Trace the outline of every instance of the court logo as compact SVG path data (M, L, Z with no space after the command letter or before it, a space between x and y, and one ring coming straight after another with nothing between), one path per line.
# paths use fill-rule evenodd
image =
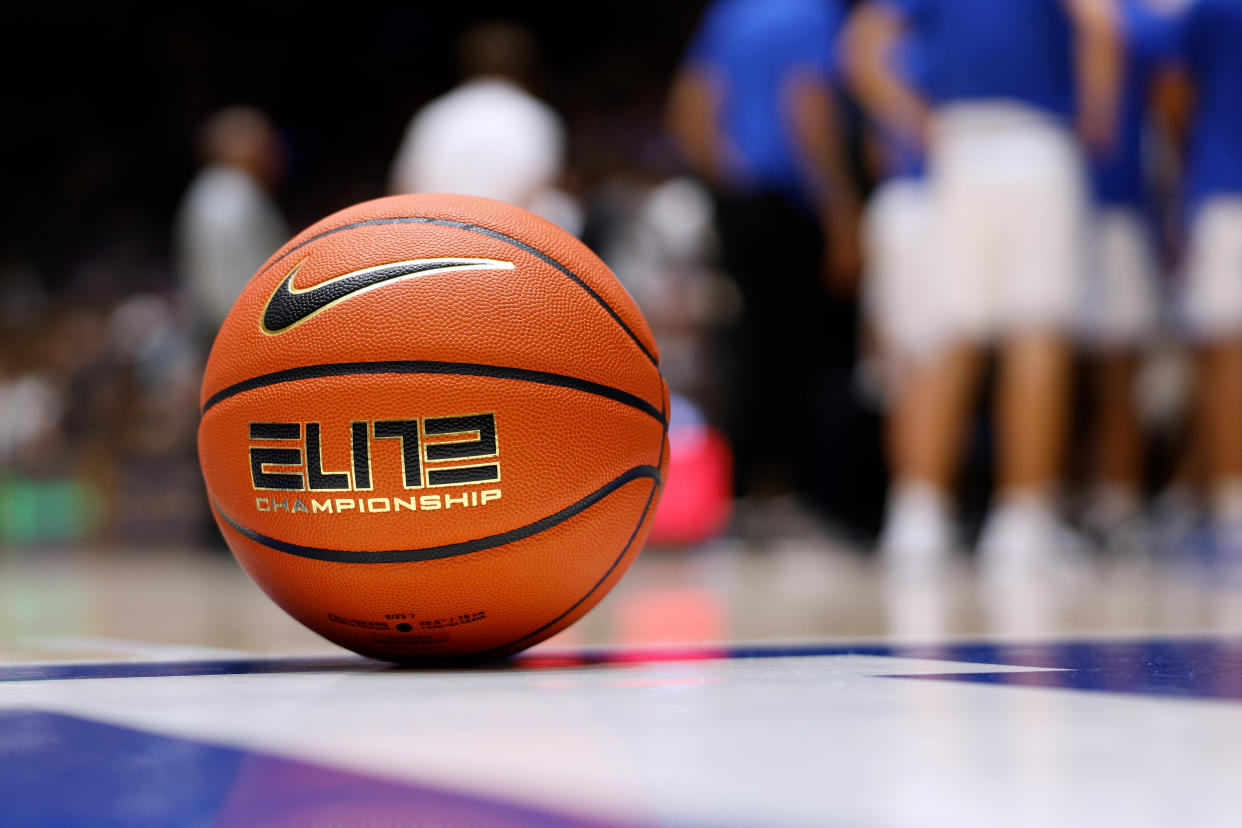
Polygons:
M265 334L274 335L285 332L321 312L356 295L397 280L455 270L513 270L513 262L480 258L442 258L411 260L369 267L338 276L311 287L299 289L292 283L306 259L304 258L295 265L273 291L265 306L260 327Z

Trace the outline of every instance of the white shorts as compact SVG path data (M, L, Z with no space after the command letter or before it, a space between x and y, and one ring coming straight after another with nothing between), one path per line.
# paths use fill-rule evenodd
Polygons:
M936 240L946 328L955 337L992 340L1025 329L1071 329L1076 315L1084 268L1084 231L1087 203L1082 159L1073 135L1061 122L1036 110L1012 103L974 103L943 106L934 117L930 166Z
M1097 212L1092 221L1089 263L1079 319L1079 340L1088 347L1099 349L1131 348L1149 342L1157 331L1159 320L1159 270L1150 228L1139 210L1125 207L1107 207Z
M1203 204L1196 213L1191 230L1185 268L1181 311L1189 335L1198 341L1242 336L1242 196L1211 199Z
M931 308L936 294L928 253L930 213L927 188L922 180L910 178L900 178L884 182L873 192L862 217L862 235L866 267L863 285L863 308L885 351L895 356L917 358L928 353L942 334L942 326Z

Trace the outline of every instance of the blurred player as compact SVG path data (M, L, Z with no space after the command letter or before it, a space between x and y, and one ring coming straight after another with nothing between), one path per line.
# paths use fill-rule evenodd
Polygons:
M1190 338L1200 347L1200 444L1208 478L1214 544L1220 553L1242 564L1242 47L1242 0L1189 0L1185 2L1152 4L1157 7L1182 6L1171 27L1184 61L1195 101L1189 136L1185 191L1189 232L1185 257L1182 311Z
M982 347L993 342L1000 346L1000 376L996 401L999 441L998 491L980 540L981 561L989 578L1010 583L1052 569L1066 534L1056 515L1055 497L1064 443L1070 375L1068 334L1077 308L1082 266L1082 229L1087 218L1086 185L1074 127L1093 145L1107 145L1114 119L1118 61L1108 17L1093 0L873 0L859 11L851 41L860 96L870 110L898 120L907 134L928 136L940 320L945 341L929 369L933 377L911 445L909 472L891 497L887 536L924 539L892 554L910 559L945 558L950 550L950 515L928 507L928 489L948 501L980 372ZM907 31L915 31L925 63L921 74L926 100L893 68L893 54Z
M839 134L833 88L834 40L842 13L836 0L719 0L708 7L675 81L670 100L669 124L685 158L714 190L723 265L740 289L744 303L731 434L735 449L737 486L743 495L773 495L805 483L814 472L806 435L813 426L816 365L822 364L826 349L823 274L841 284L857 263L856 202Z
M862 294L869 339L878 360L883 382L882 395L887 411L887 449L892 480L906 481L910 476L911 441L921 437L917 425L932 376L928 366L940 335L934 310L937 294L929 255L931 214L925 177L922 137L904 132L899 112L873 112L865 146L869 166L875 169L878 182L863 212L862 231L864 269ZM947 520L938 520L949 513L941 491L911 482L895 488L910 508L926 512L926 519L892 524L880 539L880 553L895 574L924 575L917 565L934 561L937 550L953 545ZM865 82L853 39L857 30L855 15L842 33L847 73L852 83ZM914 86L917 67L917 46L907 34L892 65ZM911 555L908 551L916 547L930 547L925 553ZM918 534L895 534L911 530Z
M573 199L555 187L563 173L567 134L559 114L528 91L538 65L537 46L531 34L520 26L499 22L478 24L465 32L458 46L458 58L465 80L456 88L425 106L412 119L394 161L390 183L391 193L437 192L458 193L490 197L530 209L575 234L581 229L581 213Z
M204 126L199 147L204 166L191 183L183 199L175 224L175 245L180 267L197 317L199 334L209 344L240 292L259 267L290 235L270 192L284 176L284 159L278 137L266 114L248 107L232 107L214 114Z
M1144 136L1155 76L1160 64L1148 33L1146 0L1108 0L1116 29L1124 45L1124 71L1118 110L1117 130L1108 149L1094 155L1091 170L1096 215L1091 225L1087 278L1078 336L1092 361L1093 422L1090 434L1092 472L1096 478L1083 515L1085 528L1107 549L1134 551L1133 546L1144 542L1141 497L1143 465L1143 436L1138 412L1135 379L1139 359L1152 342L1159 323L1158 271L1149 180L1144 162Z

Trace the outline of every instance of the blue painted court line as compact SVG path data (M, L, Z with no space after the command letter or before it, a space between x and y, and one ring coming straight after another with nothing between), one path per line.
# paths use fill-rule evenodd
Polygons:
M0 712L0 826L203 826L404 825L532 827L541 826L598 826L602 823L496 800L391 781L261 753L176 738L50 712L14 710Z
M1048 643L955 645L944 649L957 661L1017 666L1058 668L1052 671L988 673L952 673L894 677L1053 688L1172 697L1242 701L1242 637L1210 638ZM946 658L929 654L922 657Z
M380 671L398 669L394 665L357 656L321 658L269 658L221 659L157 662L104 662L0 665L0 682L124 678L318 672L359 671Z
M1242 636L1202 637L1049 642L964 642L912 645L837 644L763 645L691 648L638 648L547 654L533 653L488 665L452 669L456 674L474 671L545 670L625 663L629 664L728 658L738 659L838 655L874 655L1014 666L1057 668L1057 672L1023 672L921 675L915 678L1009 684L1175 697L1242 700ZM0 682L276 673L400 671L400 667L359 657L346 656L325 658L232 659L172 662L137 662L0 666Z

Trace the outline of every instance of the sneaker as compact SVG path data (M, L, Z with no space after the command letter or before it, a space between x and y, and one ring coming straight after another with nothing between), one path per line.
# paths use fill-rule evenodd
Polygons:
M898 578L918 578L941 572L951 561L956 543L956 534L951 515L947 496L935 487L925 484L902 484L895 489L890 498L884 527L878 542L880 559L887 573Z
M1211 522L1209 540L1203 562L1206 569L1205 574L1216 584L1231 588L1242 586L1242 523L1236 516L1218 517Z
M1189 551L1195 544L1196 536L1204 533L1207 522L1202 504L1188 485L1176 482L1167 487L1154 498L1152 504L1152 543L1156 557L1177 567L1194 557Z
M993 507L985 523L978 545L978 561L983 580L992 586L1025 586L1033 582L1046 583L1081 583L1090 572L1086 541L1061 521L1048 499L1039 495L1009 494Z
M1137 495L1115 486L1100 485L1091 495L1081 515L1081 528L1086 538L1106 559L1120 563L1129 562L1147 562L1151 557L1154 544L1150 524L1143 510L1141 501Z

